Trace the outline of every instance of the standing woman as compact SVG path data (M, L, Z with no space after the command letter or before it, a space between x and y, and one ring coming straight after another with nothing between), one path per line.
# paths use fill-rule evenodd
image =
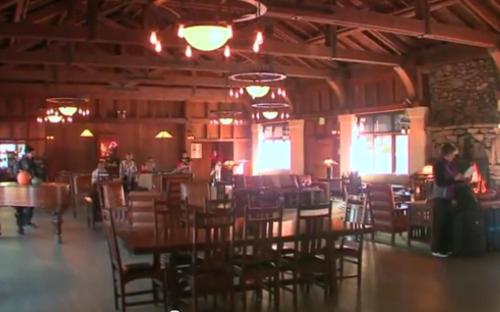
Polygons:
M119 174L124 186L124 191L127 193L134 189L138 170L136 165L133 159L133 153L127 153L124 160L120 163Z
M438 257L447 257L451 254L452 238L452 233L453 211L452 201L454 197L454 186L458 183L463 182L464 178L462 174L458 173L454 165L453 161L458 153L457 147L450 143L445 143L441 148L441 156L436 162L433 167L434 183L432 194L432 228L432 243L431 245L432 255Z

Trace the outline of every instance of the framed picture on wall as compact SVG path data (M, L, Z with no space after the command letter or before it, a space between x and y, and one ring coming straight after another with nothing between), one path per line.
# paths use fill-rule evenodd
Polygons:
M192 159L201 159L202 157L202 144L200 143L191 143L191 147L190 156Z

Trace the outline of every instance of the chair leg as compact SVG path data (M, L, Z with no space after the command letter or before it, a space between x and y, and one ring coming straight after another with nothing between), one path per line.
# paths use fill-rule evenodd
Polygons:
M391 244L394 245L395 245L395 233L391 233Z
M245 312L246 312L247 308L247 300L246 296L247 296L245 289L243 287L242 292L242 311Z
M294 311L297 311L298 304L297 299L297 285L298 281L297 279L296 272L294 271L292 271L292 281L293 279L292 287L293 303Z
M279 273L274 276L274 298L275 310L278 311L279 311L280 305L280 284Z
M157 290L158 285L157 285L155 280L152 280L152 292L154 304L157 305L159 301L158 294L158 288Z
M126 304L125 291L125 287L120 281L120 292L121 308L121 312L126 312Z
M113 288L114 296L115 310L118 310L119 306L118 297L117 280L114 272L114 270L112 274L113 278Z
M358 261L357 266L357 276L358 274L357 278L358 278L357 282L358 288L361 287L362 275L362 262L361 257Z

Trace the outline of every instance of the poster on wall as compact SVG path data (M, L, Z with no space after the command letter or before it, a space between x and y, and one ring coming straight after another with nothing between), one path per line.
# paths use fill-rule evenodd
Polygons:
M192 143L191 146L191 151L190 155L191 159L201 159L202 157L202 144L200 143Z

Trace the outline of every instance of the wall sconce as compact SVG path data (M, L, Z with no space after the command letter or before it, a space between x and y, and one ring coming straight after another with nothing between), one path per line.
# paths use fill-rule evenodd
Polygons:
M51 141L55 139L55 137L51 135L47 135L46 138L47 141Z

